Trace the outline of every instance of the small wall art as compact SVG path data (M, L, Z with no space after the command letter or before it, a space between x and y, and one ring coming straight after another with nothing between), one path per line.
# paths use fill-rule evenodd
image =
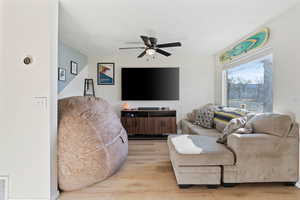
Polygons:
M73 61L71 61L70 65L71 63L70 69L70 73L74 75L78 75L78 63L77 63Z
M115 64L113 63L98 63L97 66L97 84L100 85L114 85L115 74L114 69L115 71Z

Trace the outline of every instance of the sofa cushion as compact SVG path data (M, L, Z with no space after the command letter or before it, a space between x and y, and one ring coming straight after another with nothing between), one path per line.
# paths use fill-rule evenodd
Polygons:
M287 135L291 129L293 124L293 121L289 115L274 113L263 113L259 114L256 114L252 119L247 122L246 127L252 127L254 133L255 132L264 133L281 137Z
M221 133L220 133L215 129L210 129L204 128L200 126L196 125L192 123L187 120L183 119L181 122L182 133L183 132L185 134L192 134L204 136L208 136L219 137Z
M214 165L234 165L234 156L232 152L224 145L216 143L216 137L203 136L191 135L174 135L168 137L168 144L171 150L175 152L175 158L178 165L190 166L201 165L209 166Z
M210 129L204 128L200 126L196 125L192 125L190 129L192 133L196 134L200 136L209 136L216 137L220 136L220 133L215 129Z

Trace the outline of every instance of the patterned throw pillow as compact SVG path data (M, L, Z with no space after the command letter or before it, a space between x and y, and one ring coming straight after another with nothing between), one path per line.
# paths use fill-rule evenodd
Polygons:
M237 118L239 118L245 116L248 112L244 110L236 108L226 107L224 107L220 110L215 111L214 116L214 123L216 127L216 128L219 132L223 132L224 129L232 119Z
M208 104L202 107L198 110L196 112L196 117L195 124L201 126L205 128L213 128L214 124L213 121L214 115L215 109L216 111L216 106L212 104Z
M234 133L243 134L248 134L252 133L252 128L248 126L246 126L247 122L255 115L251 113L243 117L233 119L228 123L223 132L223 134L217 141L218 143L227 144L227 138L230 134Z

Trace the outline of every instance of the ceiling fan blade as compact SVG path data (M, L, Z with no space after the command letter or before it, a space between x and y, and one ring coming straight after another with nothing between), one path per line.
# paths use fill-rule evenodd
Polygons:
M143 57L146 53L146 51L144 51L137 57L139 58Z
M145 47L126 47L124 48L119 48L119 50L123 50L132 49L145 49Z
M172 54L161 49L156 49L156 52L161 54L165 56L169 56Z
M160 44L156 45L156 47L161 48L176 47L181 46L181 43L179 42L173 42L175 43L170 43Z
M127 41L129 42L124 42L125 45L143 45L145 44L141 41Z
M144 43L147 47L151 47L151 45L148 37L146 36L140 36Z
M153 37L150 37L149 39L151 43L151 46L154 47L155 47L157 43L157 39Z

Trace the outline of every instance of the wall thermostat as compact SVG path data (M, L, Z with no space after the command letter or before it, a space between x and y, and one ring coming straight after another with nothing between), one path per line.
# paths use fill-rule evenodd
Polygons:
M32 57L28 56L26 56L23 61L24 63L24 64L28 65L32 63Z

